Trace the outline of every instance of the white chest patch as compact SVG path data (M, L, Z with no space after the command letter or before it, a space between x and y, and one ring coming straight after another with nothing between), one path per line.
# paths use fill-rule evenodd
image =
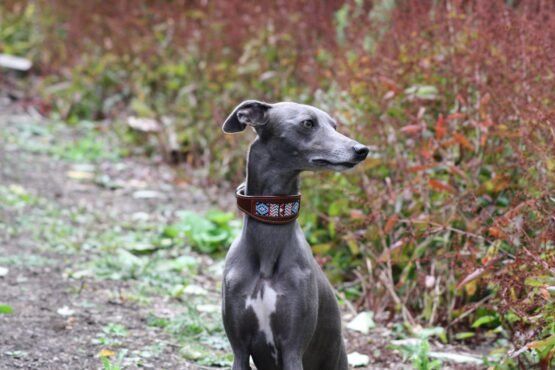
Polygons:
M265 334L266 340L269 346L272 347L272 355L277 363L277 350L275 345L274 338L270 323L270 316L276 311L277 293L268 283L264 283L263 290L262 288L254 298L250 297L246 298L246 308L252 308L257 318L258 322L259 330Z

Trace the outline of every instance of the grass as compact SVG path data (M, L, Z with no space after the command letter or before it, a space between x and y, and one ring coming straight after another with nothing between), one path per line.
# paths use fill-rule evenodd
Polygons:
M32 153L40 153L47 154L57 159L77 163L96 163L100 161L114 161L121 158L123 149L119 149L114 143L117 135L113 132L109 134L102 132L102 124L84 121L78 130L70 128L61 121L35 121L31 119L16 116L11 118L12 124L0 134L0 138L6 143L7 148L14 147L20 148Z

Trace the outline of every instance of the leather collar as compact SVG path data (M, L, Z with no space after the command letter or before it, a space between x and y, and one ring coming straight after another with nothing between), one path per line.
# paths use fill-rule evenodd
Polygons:
M301 203L301 195L265 196L252 196L244 195L244 187L240 187L236 192L237 204L238 208L247 215L262 222L270 224L283 224L292 222L298 217Z

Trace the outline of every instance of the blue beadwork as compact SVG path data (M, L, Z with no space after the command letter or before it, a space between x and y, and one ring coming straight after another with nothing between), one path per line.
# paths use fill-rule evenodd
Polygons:
M266 203L258 202L256 204L256 210L257 214L261 216L265 216L268 214L269 208Z
M297 201L293 202L292 210L292 214L294 214L294 215L298 213L299 209L299 203L300 202Z

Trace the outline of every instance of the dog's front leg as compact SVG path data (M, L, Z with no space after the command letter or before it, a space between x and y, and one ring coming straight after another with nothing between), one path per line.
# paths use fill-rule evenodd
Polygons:
M234 359L233 363L232 370L251 370L250 363L250 357L249 353L245 350L233 347Z
M283 370L303 370L302 358L301 354L295 351L289 351L283 353Z
M239 312L237 301L233 305L228 291L224 291L224 299L223 324L230 342L234 356L232 370L250 370L250 353L247 344L250 340L247 334L242 330L239 324L241 322L240 315L236 313Z

